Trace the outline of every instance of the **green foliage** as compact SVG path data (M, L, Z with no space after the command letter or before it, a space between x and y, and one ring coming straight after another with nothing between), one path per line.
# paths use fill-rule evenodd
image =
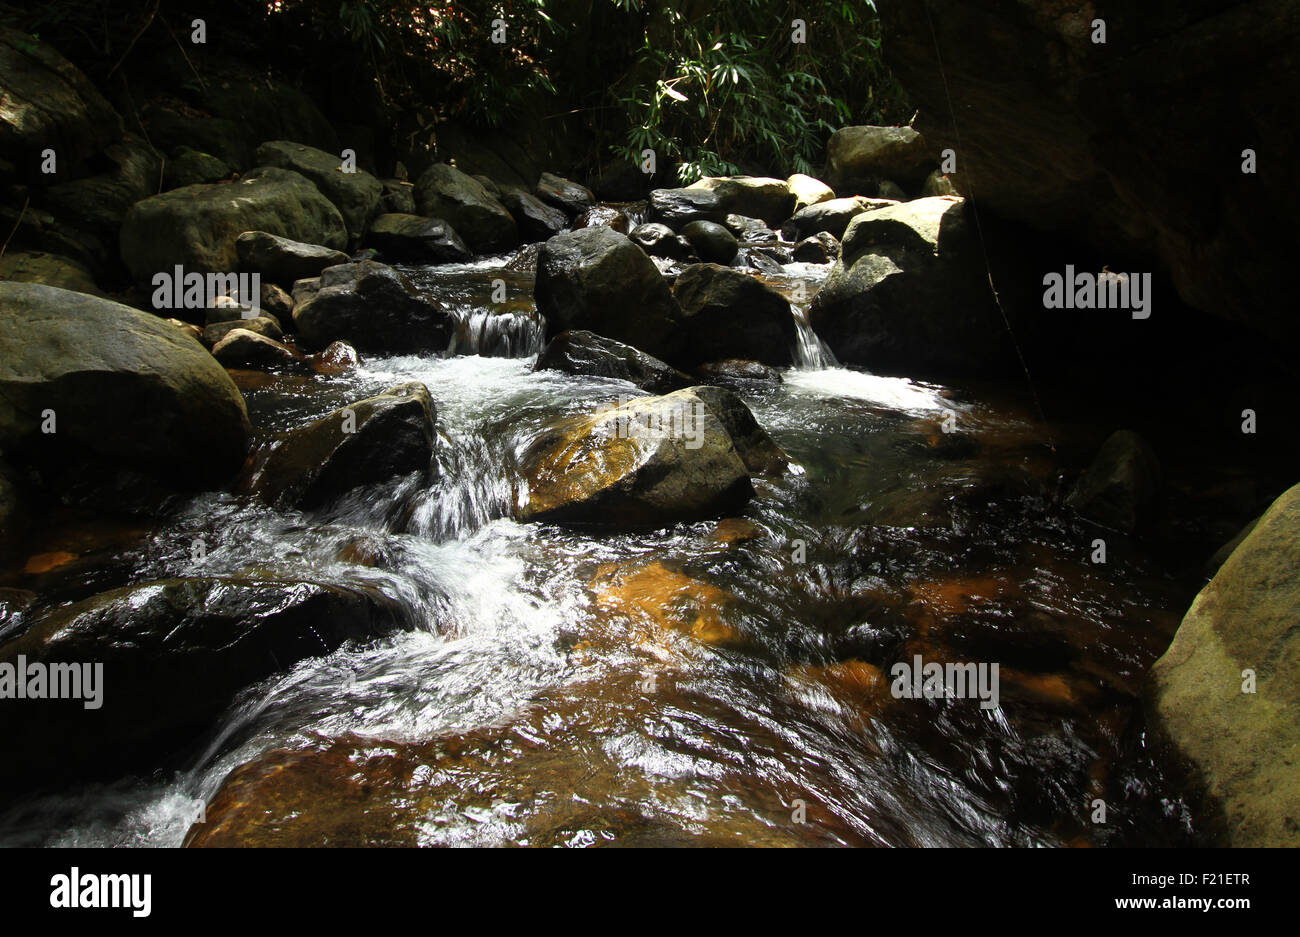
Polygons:
M613 148L619 156L639 163L642 150L654 149L658 160L677 162L680 181L685 185L704 175L733 174L746 162L776 173L818 171L826 136L847 122L877 122L885 118L889 100L876 101L875 85L889 78L879 59L879 26L873 2L805 2L796 6L751 0L718 0L693 13L690 2L651 13L634 67L615 94L629 124L625 141ZM806 21L807 42L792 42L792 20ZM639 0L612 0L625 11L639 11Z

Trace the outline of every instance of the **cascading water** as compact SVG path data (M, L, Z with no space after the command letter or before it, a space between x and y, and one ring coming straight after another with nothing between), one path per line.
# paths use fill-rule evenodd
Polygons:
M624 534L515 522L520 453L554 422L627 395L627 383L531 369L542 335L531 301L532 279L501 260L409 271L418 285L461 319L452 354L371 358L359 370L310 385L284 377L245 389L253 424L270 435L406 380L424 382L436 403L439 444L435 479L408 477L353 492L321 512L278 511L233 495L206 494L181 507L136 547L114 552L102 575L136 583L171 576L247 573L375 588L402 607L412 630L341 648L248 687L175 773L58 792L12 806L0 819L0 843L23 844L335 843L500 844L1051 844L1123 834L1077 821L1095 764L1117 758L1119 706L1093 701L1096 686L1122 687L1155 653L1131 624L1134 609L1157 605L1160 592L1140 574L1090 566L1083 549L1060 549L1062 520L1043 509L1052 463L1018 411L953 399L945 389L839 369L797 305L798 367L744 395L757 419L806 471L763 482L742 516ZM893 658L1014 648L1037 615L1051 618L1047 664L1022 651L1004 675L1003 706L993 714L949 700L896 706L883 671ZM964 449L943 437L936 414L957 408L973 445ZM197 533L211 544L200 570L189 549ZM795 802L805 804L810 822L791 821ZM799 264L778 286L799 284Z
M811 325L807 310L793 303L790 310L797 327L796 366L806 370L820 370L839 367L838 363L831 351L816 334Z

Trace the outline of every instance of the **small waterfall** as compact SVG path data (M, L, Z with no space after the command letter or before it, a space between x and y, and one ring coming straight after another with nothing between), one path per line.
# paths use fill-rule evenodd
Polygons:
M539 353L543 346L543 324L537 315L512 312L499 313L482 309L460 307L452 310L457 320L457 327L448 349L449 355L476 355L486 357L521 358Z
M839 367L839 363L829 348L816 334L812 327L806 310L791 303L791 313L795 321L797 330L797 343L795 348L797 367L803 370L824 370Z

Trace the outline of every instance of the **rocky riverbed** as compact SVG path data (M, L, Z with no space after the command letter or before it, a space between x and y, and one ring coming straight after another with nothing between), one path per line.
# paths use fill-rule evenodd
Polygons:
M377 175L297 139L262 139L238 156L161 150L134 135L94 142L115 166L32 190L0 269L0 634L1 841L9 844L250 845L500 844L1007 845L1296 844L1294 605L1299 586L1293 462L1272 452L1256 463L1132 407L1041 392L998 297L977 211L913 127L847 127L831 137L826 178L713 177L617 203L555 172L524 186L449 161ZM112 108L48 48L45 98L61 97L68 138L110 119ZM25 159L47 129L23 125L12 151ZM103 665L93 707L85 680L84 664ZM1220 432L1252 435L1246 411ZM930 685L925 664L951 675Z

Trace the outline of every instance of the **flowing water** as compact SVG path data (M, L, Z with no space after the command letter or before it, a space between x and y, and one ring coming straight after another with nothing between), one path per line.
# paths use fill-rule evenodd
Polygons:
M273 510L232 494L206 494L178 506L163 523L105 547L75 574L80 593L161 577L248 572L372 586L401 602L415 628L375 642L348 645L246 689L178 771L54 793L11 806L0 821L3 843L177 846L188 837L212 844L745 844L794 845L1098 844L1190 836L1184 807L1164 794L1161 768L1143 749L1135 702L1142 675L1167 643L1187 596L1166 575L1121 550L1105 567L1089 562L1090 538L1062 511L1057 467L1072 441L1047 434L1017 402L836 367L796 304L801 366L742 394L758 419L801 467L780 479L756 480L757 495L740 516L647 532L612 533L512 521L520 490L517 458L548 424L634 392L623 382L531 370L542 339L529 274L509 271L502 260L409 271L422 288L456 310L460 325L449 355L373 358L339 378L238 375L261 440L405 380L426 383L438 407L438 479L396 479L311 514ZM1000 662L1000 705L989 710L970 699L894 699L889 666L919 654L927 660ZM766 279L777 289L816 288L826 269L794 264ZM1095 797L1113 805L1109 824L1090 821ZM200 535L208 546L200 567L190 547ZM205 822L192 826L196 804L208 804ZM504 280L506 304L489 301Z

